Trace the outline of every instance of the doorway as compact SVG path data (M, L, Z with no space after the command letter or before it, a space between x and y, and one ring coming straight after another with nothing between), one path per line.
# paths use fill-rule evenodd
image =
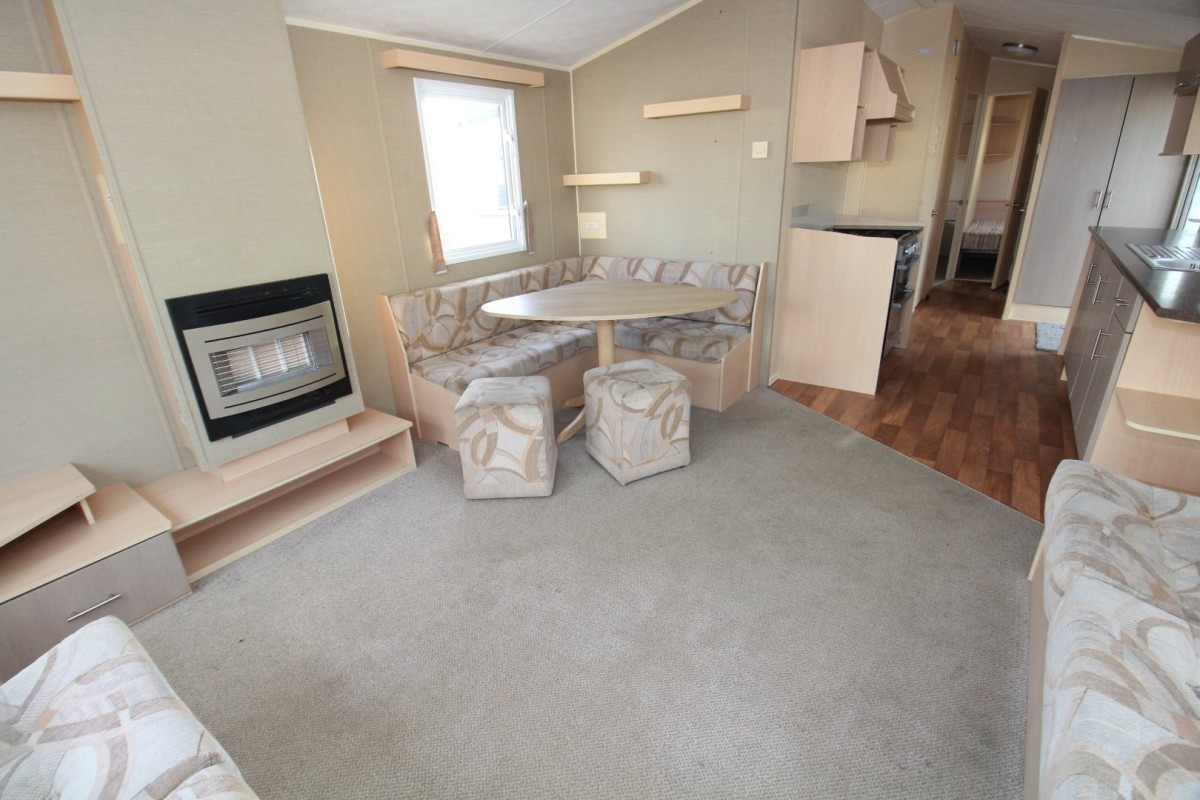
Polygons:
M988 96L973 118L964 113L955 156L955 178L961 173L960 199L945 271L946 279L988 283L994 290L1007 285L1024 217L1038 141L1044 119L1046 100L1045 89Z

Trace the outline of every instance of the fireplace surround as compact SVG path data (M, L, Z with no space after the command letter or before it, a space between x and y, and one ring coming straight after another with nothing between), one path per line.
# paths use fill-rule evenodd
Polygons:
M166 304L209 441L240 436L328 405L352 393L328 275L318 274L167 299Z

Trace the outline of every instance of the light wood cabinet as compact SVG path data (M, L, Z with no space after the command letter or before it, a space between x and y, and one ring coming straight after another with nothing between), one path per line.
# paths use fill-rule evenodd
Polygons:
M169 531L170 521L127 485L118 482L86 496L87 515L67 506L77 501L73 487L82 477L71 467L36 474L14 485L42 484L47 490L36 493L37 504L54 513L26 529L21 521L12 529L22 532L0 548L0 661L0 680L12 675L77 628L108 613L131 623L186 595L191 591ZM0 503L0 515L7 524L17 520L38 520L16 508L21 503L11 500ZM56 494L53 483L64 490Z
M800 55L794 112L791 162L881 161L890 158L897 124L913 121L914 109L908 98L901 69L891 60L860 42L805 49Z
M1141 297L1125 284L1122 274L1107 252L1097 246L1093 246L1088 268L1079 292L1064 359L1078 454L1085 459L1090 455L1101 414L1110 400L1142 301Z
M1107 249L1093 239L1088 264L1079 279L1069 321L1064 356L1079 457L1139 481L1200 495L1200 374L1190 366L1200 362L1200 324L1163 318L1152 312L1116 265Z
M162 533L0 605L0 626L5 644L0 650L0 677L11 676L78 628L106 615L114 615L128 623L133 623L187 595L190 589L170 533Z
M1016 303L1069 308L1080 265L1088 249L1088 227L1097 225L1154 228L1167 228L1185 166L1184 159L1160 157L1160 146L1172 112L1175 75L1121 76L1063 81L1028 237L1015 296Z

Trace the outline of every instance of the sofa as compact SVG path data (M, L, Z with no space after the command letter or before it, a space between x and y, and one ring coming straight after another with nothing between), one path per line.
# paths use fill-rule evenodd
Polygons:
M1045 529L1031 573L1031 626L1025 784L1025 798L1200 798L1200 666L1196 648L1200 629L1200 498L1149 486L1080 461L1063 461L1048 488Z
M256 798L227 753L179 699L130 630L114 616L96 620L71 634L39 659L0 686L0 798L103 798L107 800L166 798L176 800L218 797L227 800Z
M685 375L692 383L692 404L721 412L759 383L764 265L741 265L602 256L570 258L399 294L377 296L377 304L398 415L413 421L417 437L457 448L453 406L474 378L541 375L549 378L555 406L581 394L583 372L597 365L595 331L586 325L498 318L482 312L481 305L496 299L587 280L641 280L734 290L738 300L725 307L678 317L618 321L614 333L617 360L648 357Z

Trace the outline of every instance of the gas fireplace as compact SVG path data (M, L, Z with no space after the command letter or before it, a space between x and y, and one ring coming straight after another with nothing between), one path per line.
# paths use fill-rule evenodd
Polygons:
M210 441L239 436L325 406L352 393L327 274L314 275L169 299L166 303Z

